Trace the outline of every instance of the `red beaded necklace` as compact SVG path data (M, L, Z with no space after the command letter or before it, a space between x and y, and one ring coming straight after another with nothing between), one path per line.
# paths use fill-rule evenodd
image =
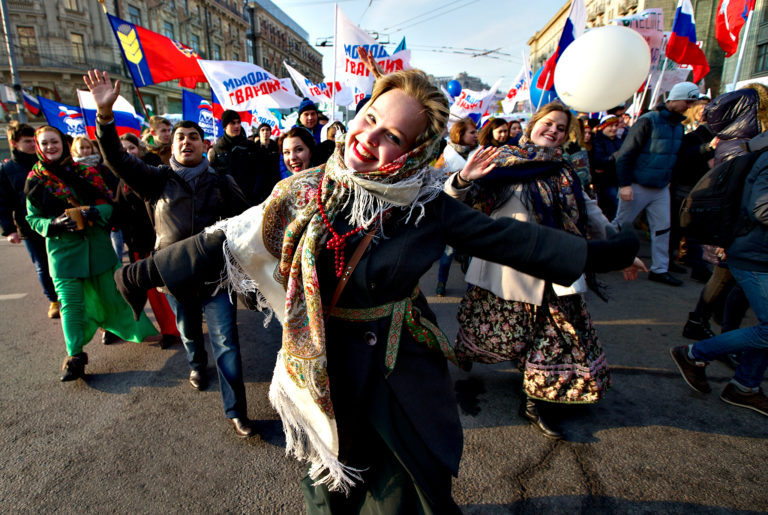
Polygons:
M344 251L346 244L346 239L351 236L363 230L365 226L360 226L349 231L342 235L338 234L331 225L323 206L321 198L322 186L323 180L318 187L317 192L317 200L318 208L325 226L331 232L332 236L326 243L326 249L334 249L334 260L336 276L340 278L343 274L345 267Z

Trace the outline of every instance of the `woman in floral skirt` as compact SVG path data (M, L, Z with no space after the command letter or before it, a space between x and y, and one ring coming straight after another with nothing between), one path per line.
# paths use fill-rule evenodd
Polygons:
M533 277L509 267L474 258L470 264L466 279L470 286L461 303L458 314L460 326L456 346L457 358L467 366L472 362L493 363L518 359L523 375L524 400L520 413L546 436L559 440L563 435L543 419L537 408L537 401L561 403L595 403L602 398L610 383L607 361L594 329L583 295L588 286L584 275L571 285L559 285ZM507 217L534 222L584 237L604 238L609 224L594 201L584 194L579 180L572 167L564 160L561 145L566 139L572 119L570 111L558 102L543 107L533 116L517 146L504 146L498 150L492 169L481 170L470 164L447 181L445 189L447 193L496 218ZM637 261L625 274L629 278L645 265Z

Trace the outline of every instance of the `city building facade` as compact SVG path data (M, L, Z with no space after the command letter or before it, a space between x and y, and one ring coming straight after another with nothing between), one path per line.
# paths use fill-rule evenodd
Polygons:
M6 0L11 42L15 51L17 70L21 87L38 95L72 105L78 105L76 90L83 89L82 75L91 68L104 69L123 83L121 94L133 102L140 113L141 104L128 76L114 35L105 12L181 42L190 47L204 59L253 62L252 41L257 41L256 63L278 77L289 76L281 63L286 60L311 80L318 82L322 80L322 55L309 44L307 32L269 0L106 0L103 4L96 0ZM182 91L175 80L166 83L140 88L141 96L150 114L182 113ZM0 45L0 84L12 84L8 52L5 45ZM195 92L208 98L210 94L207 84L199 84ZM35 124L43 123L43 117L28 117ZM257 30L251 30L251 15L253 11Z

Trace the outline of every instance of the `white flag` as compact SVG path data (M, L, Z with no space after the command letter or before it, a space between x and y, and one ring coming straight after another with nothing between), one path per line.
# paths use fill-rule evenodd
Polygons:
M353 97L352 88L344 86L338 81L334 83L332 82L313 83L294 68L284 62L284 65L301 92L303 96L309 98L317 103L322 102L331 102L335 96L337 105L347 105L353 102Z
M464 118L472 114L478 114L485 116L491 114L490 109L496 100L496 92L503 79L500 79L489 89L478 92L471 90L463 89L450 109L451 116L457 118Z
M221 61L199 60L199 64L211 87L223 108L238 111L251 111L258 108L289 108L298 106L301 99L279 79L259 66L249 63L234 61Z

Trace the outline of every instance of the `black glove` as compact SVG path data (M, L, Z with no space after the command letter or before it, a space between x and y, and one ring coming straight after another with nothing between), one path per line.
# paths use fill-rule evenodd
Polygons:
M75 220L71 219L68 215L64 213L52 220L49 225L48 232L48 236L56 236L65 232L74 232L77 228L77 224Z
M143 311L144 306L147 300L147 290L154 287L165 286L155 264L152 254L145 259L140 260L134 263L123 267L114 273L114 279L118 290L132 308L134 315L134 319L138 321Z
M625 227L618 233L605 240L588 240L587 245L587 258L585 268L585 272L595 272L599 273L617 270L621 270L631 265L635 258L639 249L639 241L632 227Z
M86 209L81 209L81 212L86 220L94 223L100 220L100 211L95 207L91 206Z

